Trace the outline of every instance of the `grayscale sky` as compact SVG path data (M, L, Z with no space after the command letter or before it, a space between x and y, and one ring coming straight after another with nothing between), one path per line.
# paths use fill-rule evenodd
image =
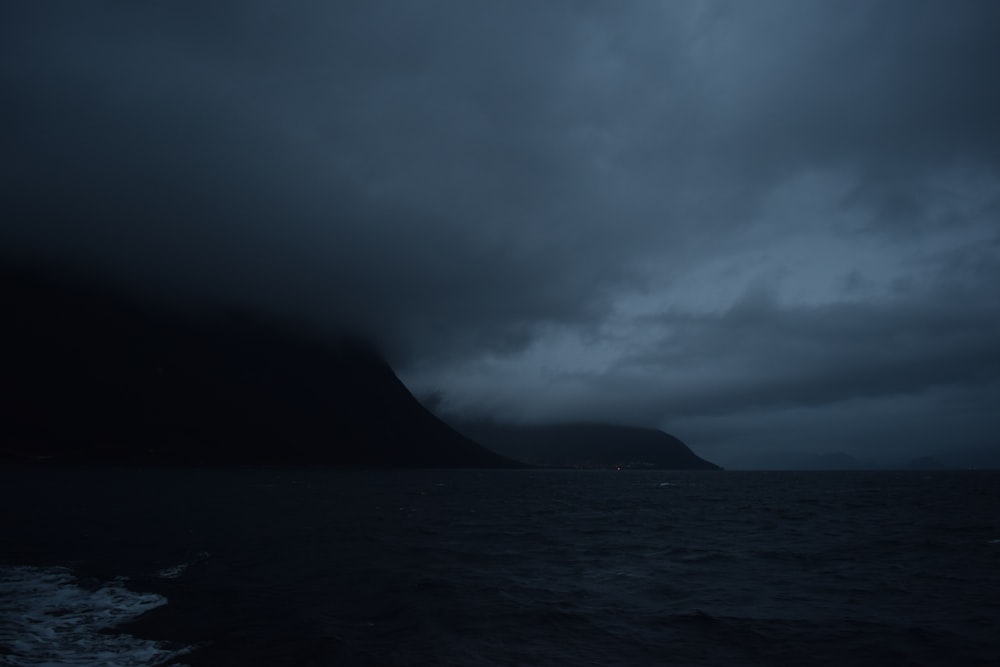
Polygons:
M2 245L9 255L68 259L179 293L240 301L372 333L410 388L449 415L492 415L520 421L591 419L665 428L722 465L747 465L774 452L845 452L875 461L1000 447L1000 1L953 0L447 1L40 2L5 2L0 10Z

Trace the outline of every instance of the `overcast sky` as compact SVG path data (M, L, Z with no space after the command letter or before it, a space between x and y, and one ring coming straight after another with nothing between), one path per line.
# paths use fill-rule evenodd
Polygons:
M0 6L2 244L20 257L62 257L181 292L238 300L372 332L415 394L436 397L444 413L534 421L586 418L665 428L720 464L742 465L770 451L845 452L877 461L1000 445L1000 1L886 0L578 1L44 2Z

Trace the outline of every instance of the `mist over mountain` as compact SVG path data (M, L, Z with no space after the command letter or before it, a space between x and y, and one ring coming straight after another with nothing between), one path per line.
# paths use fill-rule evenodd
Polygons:
M677 431L726 468L770 450L899 462L922 456L1000 459L1000 200L999 2L988 0L774 0L568 1L521 3L340 1L0 2L0 133L0 253L30 261L68 261L169 295L176 300L207 298L277 313L330 331L361 330L415 395L439 392L450 411L517 423L604 422Z
M2 304L5 320L2 385L7 398L0 408L0 455L7 459L82 462L190 464L315 464L388 467L497 467L516 465L462 436L421 407L370 343L348 335L330 338L302 334L285 325L247 312L205 307L178 310L163 303L133 299L97 283L81 284L78 277L5 268L0 274Z
M769 450L751 453L743 457L734 458L727 468L731 470L814 471L938 470L959 469L1000 469L1000 462L990 450L963 450L951 451L944 444L937 454L917 457L876 458L839 451L817 453L783 450Z
M509 457L535 465L559 467L594 468L625 468L693 470L720 470L719 466L699 457L677 438L660 430L597 423L577 423L534 425L513 425L487 421L455 423L458 430L495 451Z

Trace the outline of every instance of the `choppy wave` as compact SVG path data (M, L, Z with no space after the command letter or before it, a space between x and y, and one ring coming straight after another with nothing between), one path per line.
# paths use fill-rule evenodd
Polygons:
M6 563L23 553L130 577L129 587L143 582L169 597L170 604L130 625L136 633L199 647L180 660L213 667L296 667L303 665L410 667L415 665L601 667L809 665L815 667L995 665L1000 649L1000 549L1000 474L944 472L931 480L909 473L691 473L580 471L318 471L294 470L144 471L37 471L9 475L0 486L0 507L19 507L9 515ZM173 662L168 647L101 630L164 602L162 598L134 593L124 583L91 584L67 570L13 568L0 578L0 613L19 620L26 610L41 617L30 636L13 634L0 625L0 665L153 665ZM86 615L86 604L121 615L61 631L56 624ZM78 631L84 642L67 638L53 648L48 637ZM28 603L37 594L57 601ZM74 660L42 652L59 649Z
M160 665L184 652L171 650L160 643L108 631L154 608L166 604L167 600L157 594L132 592L120 581L90 586L80 581L67 568L49 567L12 566L0 568L0 665L15 667L69 666L76 665L116 667Z

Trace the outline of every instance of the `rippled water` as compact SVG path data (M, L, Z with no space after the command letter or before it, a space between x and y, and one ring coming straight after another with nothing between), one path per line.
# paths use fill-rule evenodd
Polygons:
M154 593L168 600L111 636L159 641L147 664L188 646L193 651L169 658L190 665L691 665L996 664L1000 646L1000 473L689 473L621 471L409 471L405 472L84 470L72 471L9 469L0 473L6 533L0 558L7 566L69 567L77 585L97 590L115 580L137 593ZM0 664L42 664L10 647L0 648ZM16 636L16 620L8 613L2 638Z

